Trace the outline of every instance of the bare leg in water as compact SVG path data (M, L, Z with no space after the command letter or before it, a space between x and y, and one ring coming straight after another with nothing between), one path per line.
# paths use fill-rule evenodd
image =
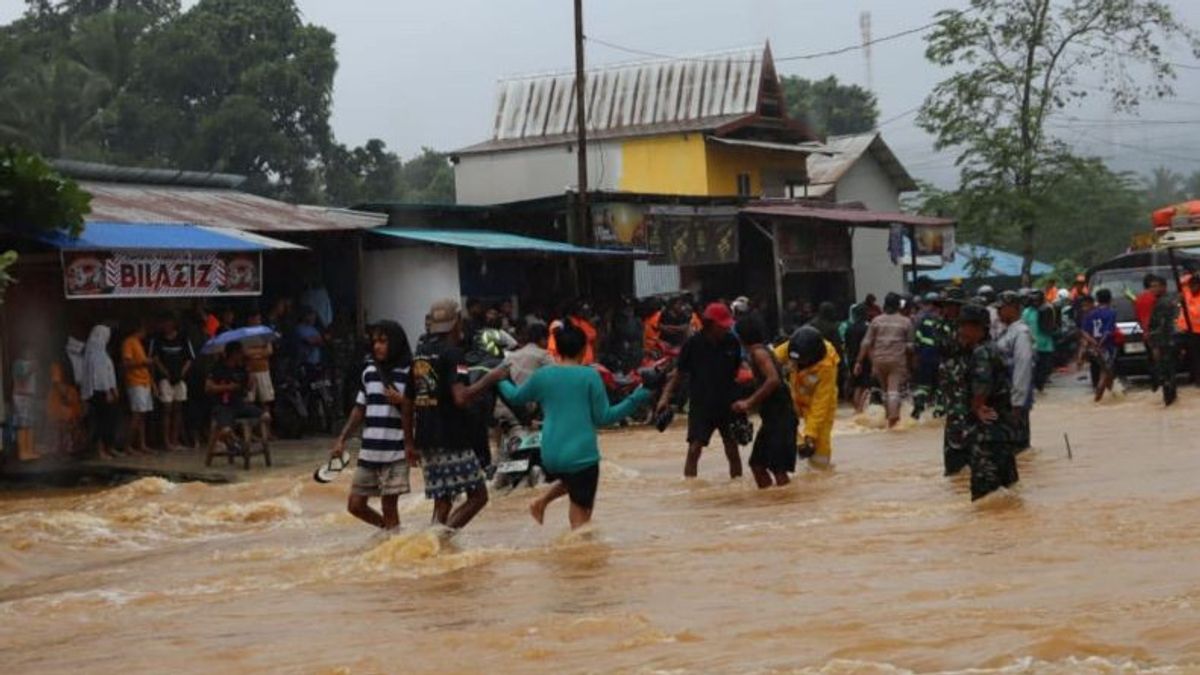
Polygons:
M467 499L458 508L453 508L453 498L441 498L435 500L433 515L434 521L454 530L460 529L469 523L486 505L489 499L486 486L480 486L467 492Z
M736 442L732 437L721 436L725 453L729 464L730 479L736 479L741 477L743 472L739 448Z
M774 486L783 486L790 483L790 477L786 471L779 471L769 470L764 467L751 465L751 471L755 480L757 487L761 489L765 489Z
M536 522L543 524L546 509L550 503L568 494L565 484L560 481L554 484L540 497L530 503L530 513ZM572 501L569 505L569 520L571 529L575 530L590 522L593 510L579 505Z

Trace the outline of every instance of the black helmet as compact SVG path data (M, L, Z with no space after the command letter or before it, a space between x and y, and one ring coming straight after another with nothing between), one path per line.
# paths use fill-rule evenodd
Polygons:
M795 363L797 368L802 370L811 367L826 357L826 345L823 336L815 327L805 326L800 328L793 334L788 343L788 351L789 359Z
M991 321L990 314L985 306L971 303L964 305L958 318L958 323L963 324L970 323L982 326L986 328L990 326Z

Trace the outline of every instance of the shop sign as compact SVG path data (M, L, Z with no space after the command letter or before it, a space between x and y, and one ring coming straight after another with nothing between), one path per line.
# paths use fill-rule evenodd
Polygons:
M943 262L953 262L956 248L955 239L955 231L953 227L935 226L917 226L915 232L916 256L921 257L931 256L941 258Z
M598 203L591 207L594 241L601 246L619 246L644 249L647 243L647 207L639 204L615 203Z
M691 266L718 264L736 264L738 260L738 224L736 207L651 206L647 210L647 248L655 253L652 263Z
M262 263L259 252L169 251L62 251L65 295L69 298L239 296L256 296L262 293Z

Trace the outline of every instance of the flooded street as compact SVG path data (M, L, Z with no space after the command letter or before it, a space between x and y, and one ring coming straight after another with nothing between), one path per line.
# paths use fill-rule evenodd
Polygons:
M790 488L759 493L748 479L730 483L720 450L705 455L697 482L681 480L684 428L609 433L601 440L605 460L593 531L568 536L564 503L553 505L541 529L527 515L528 492L497 494L478 520L449 545L424 530L430 507L419 494L401 499L404 534L383 540L343 512L348 476L329 485L314 484L306 470L230 486L180 485L149 478L109 490L7 493L0 502L0 607L6 672L235 672L362 673L389 672L926 672L980 668L1005 672L1200 672L1200 453L1200 394L1189 388L1169 411L1147 390L1094 406L1085 390L1059 386L1034 409L1034 450L1020 457L1020 489L971 505L965 479L941 477L940 425L927 422L889 434L843 410L835 436L835 473L801 473ZM1069 433L1075 459L1068 460L1063 433Z

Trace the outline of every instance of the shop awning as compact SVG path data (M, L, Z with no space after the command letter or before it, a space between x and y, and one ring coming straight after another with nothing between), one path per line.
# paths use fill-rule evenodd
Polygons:
M88 222L83 233L77 238L61 232L39 234L39 240L63 250L83 250L114 251L119 250L172 251L177 250L247 252L270 250L304 250L305 247L256 234L225 228L176 223L138 223Z
M556 255L642 259L651 257L651 252L635 250L591 248L578 246L566 243L523 236L509 233L478 230L452 230L381 228L370 231L376 234L420 243L473 249L488 252L501 252L538 255Z

